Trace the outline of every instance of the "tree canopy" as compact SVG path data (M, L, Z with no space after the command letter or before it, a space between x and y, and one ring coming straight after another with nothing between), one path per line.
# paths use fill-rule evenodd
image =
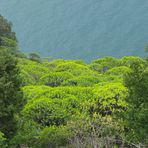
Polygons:
M132 56L128 56L120 58L109 57L99 58L94 60L88 64L81 60L71 60L57 59L48 61L43 59L38 55L32 52L29 57L23 57L21 53L18 50L18 43L15 34L12 30L12 25L4 17L0 16L0 147L5 148L10 147L14 148L19 147L42 148L57 148L62 147L73 148L77 147L92 148L102 148L107 147L120 148L127 147L125 148L147 147L148 143L148 89L148 59Z

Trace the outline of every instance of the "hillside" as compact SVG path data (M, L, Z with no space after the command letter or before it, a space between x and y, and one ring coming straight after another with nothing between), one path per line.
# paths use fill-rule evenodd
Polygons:
M55 59L48 57L42 57L38 54L34 53L25 54L19 50L16 34L12 29L12 24L7 19L0 15L0 148L147 148L148 146L148 61L148 57L130 56L125 56L121 58L117 58L110 56L102 57L91 60L88 64L84 59L77 60L71 59L68 60L63 58ZM148 50L148 45L146 49Z
M49 0L44 0L44 2L41 0L36 1L36 0L25 1L15 0L11 1L1 0L0 3L0 13L8 18L14 25L14 30L17 34L21 49L25 52L37 51L39 53L43 56L50 56L54 58L77 59L83 59L87 61L91 61L92 59L104 56L111 56L120 57L128 55L144 56L144 47L148 42L148 26L147 28L148 20L146 19L148 16L148 1L144 0L128 0L124 1L114 0L80 0Z
M24 58L18 58L18 66L21 71L19 77L21 78L23 86L22 87L24 105L20 113L17 118L17 132L11 142L16 146L17 144L24 145L35 148L57 148L61 147L70 148L76 148L80 147L85 148L106 147L110 148L115 147L119 148L124 147L128 148L132 147L135 148L140 145L146 148L147 140L147 116L147 92L148 72L146 60L138 57L130 56L132 57L123 57L122 59L118 59L111 57L100 58L93 61L89 64L85 64L83 61L58 59L50 62L46 60L41 62ZM142 102L142 103L138 101L139 98ZM135 91L133 96L133 90Z

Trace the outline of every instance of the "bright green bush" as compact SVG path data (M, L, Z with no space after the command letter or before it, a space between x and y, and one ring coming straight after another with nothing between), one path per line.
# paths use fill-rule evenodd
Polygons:
M49 61L51 62L45 61L44 60L43 65L49 69L50 71L54 71L54 70L59 64L64 63L65 63L65 60L63 59L56 59L58 60Z
M6 140L8 139L5 138L3 133L1 131L0 133L0 147L3 148L7 148L7 145Z
M63 64L70 63L74 63L82 65L87 65L81 60L69 60L59 59L55 59L57 60L49 61L51 62L47 61L43 62L43 65L49 69L50 71L54 71L57 66Z
M66 86L84 86L82 87L93 86L95 84L99 83L99 77L98 79L99 75L98 77L96 76L78 76L80 77L76 77L66 80L68 81L63 82L63 85Z
M24 97L27 99L32 99L36 98L35 99L43 97L48 98L61 98L65 96L66 98L67 96L68 95L73 95L81 99L86 99L87 97L85 96L88 96L88 99L92 94L92 88L90 87L71 87L67 86L63 87L50 87L42 85L38 86L33 86L34 85L30 86L26 86L22 88L22 89L24 93Z
M104 84L110 83L114 83L118 82L122 83L123 81L123 76L121 76L109 74L103 73L105 74L99 74L98 78L97 76L98 82L98 83L93 86L95 86L106 85Z
M97 112L102 115L104 116L107 115L112 115L112 113L116 112L120 112L125 110L127 105L126 101L125 100L128 94L128 90L120 83L109 83L103 86L100 86L93 89L94 96L94 100L90 103L92 105L90 109L91 112Z
M59 86L65 81L73 77L73 75L67 72L53 72L51 73L44 75L46 76L41 77L40 82L42 84L53 87L58 86Z
M68 72L74 75L75 76L86 75L90 76L88 75L95 75L97 74L90 69L89 68L89 67L85 65L79 64L73 62L69 62L67 63L63 63L58 65L55 70L57 72Z
M72 97L74 98L70 97L72 98L67 98L60 100L62 99L37 99L33 100L26 105L25 106L22 112L22 115L27 119L32 120L37 123L43 126L58 125L65 124L68 120L72 118L72 115L76 114L78 110L79 103L76 98Z
M121 59L120 60L120 64L121 66L125 66L130 67L130 65L134 62L138 62L140 64L146 64L146 61L143 59L139 57L131 56L126 56Z
M123 77L123 76L131 71L132 70L128 67L124 66L118 66L120 67L116 67L111 69L106 72L106 75L110 75L110 74L119 76Z
M100 58L93 61L92 62L89 66L91 69L96 71L99 72L103 73L112 68L115 67L119 66L120 62L119 64L119 59L117 59L113 57L103 57L105 58Z
M81 60L70 60L58 59L51 61L51 59L42 60L40 56L34 53L29 54L28 60L18 49L17 40L14 32L12 32L11 25L4 17L0 16L0 132L0 148L14 148L19 147L42 148L57 148L61 147L74 148L80 147L89 148L93 147L98 148L111 147L115 148L120 147L144 147L142 148L148 147L148 93L148 58L144 59L139 57L130 56L119 59L112 57L106 57L97 59L88 64L85 63ZM21 92L20 88L22 86L23 96Z
M39 84L39 82L40 78L44 76L44 75L49 73L50 72L48 68L45 67L41 64L37 62L26 59L19 59L19 62L18 67L20 68L21 72L20 77L22 78L24 86L25 85L29 85L33 84L34 85Z
M29 85L34 85L36 83L33 77L31 77L29 73L22 69L20 75L19 76L22 81L22 85L24 86Z
M25 59L19 59L19 63L18 67L21 68L21 72L20 76L23 80L24 87L22 89L26 102L27 102L18 118L18 131L12 141L12 145L21 144L25 144L30 147L36 148L47 147L74 147L80 146L79 144L75 145L76 142L82 142L75 138L82 136L85 147L90 147L93 143L89 142L89 136L94 140L92 135L95 134L91 131L93 120L95 115L100 116L94 118L99 122L94 124L99 128L94 132L98 132L96 136L99 141L97 146L108 144L114 146L120 147L122 142L126 144L124 145L128 147L128 140L126 143L123 139L125 133L124 128L130 127L129 124L123 124L120 118L124 116L123 112L126 112L129 106L127 99L129 94L128 89L124 86L123 81L126 75L130 74L132 71L130 64L134 61L138 62L143 67L145 66L145 62L139 58L135 57L124 58L120 60L115 58L107 57L105 58L97 59L89 65L87 65L81 61L69 60L55 60L48 62L39 63ZM145 119L146 105L143 105L137 114L137 121L142 124ZM147 70L143 73L143 87L147 88ZM114 129L112 123L117 124L119 129ZM120 144L115 144L117 140L123 140ZM112 136L112 141L108 140L108 135ZM83 119L87 120L86 126L84 126ZM130 133L126 136L136 136ZM140 128L142 133L144 128ZM108 119L104 121L103 118L107 118ZM104 139L105 143L100 141ZM99 133L103 134L100 137ZM87 127L88 124L91 128ZM141 136L140 132L139 136Z

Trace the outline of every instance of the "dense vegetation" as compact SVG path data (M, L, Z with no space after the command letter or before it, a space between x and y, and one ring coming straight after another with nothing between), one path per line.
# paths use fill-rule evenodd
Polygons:
M10 23L2 17L0 17L0 36L1 40L0 49L0 129L0 147L4 148L8 147L51 148L57 148L61 147L74 148L90 148L133 147L146 147L148 143L148 63L147 59L143 59L138 57L124 57L120 59L109 57L100 58L95 60L88 64L79 60L68 60L60 59L50 61L46 59L42 59L36 54L32 53L28 58L23 56L17 49L17 42L14 33L12 33ZM11 45L9 48L10 42L16 42L15 46Z

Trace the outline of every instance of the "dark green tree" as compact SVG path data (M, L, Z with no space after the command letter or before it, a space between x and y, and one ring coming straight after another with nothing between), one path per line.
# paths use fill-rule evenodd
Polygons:
M146 62L145 64L138 61L134 61L131 65L130 68L133 70L125 76L125 85L128 87L129 91L129 97L127 98L128 106L127 112L125 112L125 122L128 129L129 140L133 141L134 140L140 143L147 143L148 131L148 68Z
M15 34L16 33L12 31L12 23L10 22L2 16L0 14L0 50L5 48L6 49L10 51L8 52L10 52L16 56L21 57L25 57L23 53L21 53L18 49L18 44L17 39Z
M18 112L20 110L21 106L21 101L22 97L20 91L21 82L18 76L19 74L19 70L17 67L17 62L15 58L6 50L4 49L5 50L0 50L0 103L0 130L8 136L10 136L14 131L14 123L15 125L14 118L14 114Z
M2 16L0 14L0 36L2 37L6 37L13 40L17 41L15 34L16 33L12 31L12 23L10 22Z
M21 108L22 100L21 92L20 90L21 82L19 78L19 70L17 67L17 62L14 56L10 54L8 50L4 49L2 50L0 50L0 131L4 133L7 137L11 137L15 131L15 122L14 117L17 112L19 112L20 108Z

